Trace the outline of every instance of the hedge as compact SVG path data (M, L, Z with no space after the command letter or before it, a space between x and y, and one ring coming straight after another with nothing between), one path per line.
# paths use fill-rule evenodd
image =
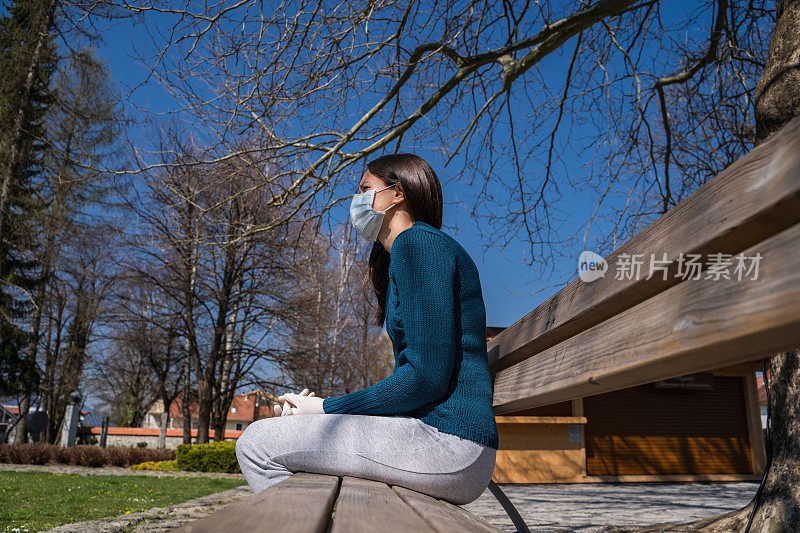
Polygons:
M182 444L178 445L176 454L177 466L180 470L211 472L241 473L235 453L235 441L223 441L204 444Z
M39 464L56 463L82 466L99 467L105 465L119 466L123 467L148 461L175 460L175 450L141 449L115 446L104 448L92 445L77 445L69 448L57 446L47 443L29 443L27 444L0 444L0 463L29 464Z
M158 471L178 471L179 469L177 466L177 461L173 460L168 461L151 461L145 462L131 466L131 469L135 470Z

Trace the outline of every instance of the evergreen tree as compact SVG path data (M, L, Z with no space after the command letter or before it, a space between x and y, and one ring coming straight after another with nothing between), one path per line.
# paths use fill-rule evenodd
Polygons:
M57 63L53 35L55 1L19 0L4 4L7 13L0 21L0 394L13 394L34 390L38 381L35 362L25 357L27 345L34 340L24 322L35 304L32 298L35 289L44 281L40 267L39 231L36 225L37 213L44 208L41 192L42 184L42 159L46 144L43 135L43 118L51 102L50 77Z

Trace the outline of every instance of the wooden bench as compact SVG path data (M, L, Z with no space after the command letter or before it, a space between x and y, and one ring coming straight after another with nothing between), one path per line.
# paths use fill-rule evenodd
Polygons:
M588 283L577 278L518 322L499 333L487 346L494 384L494 411L500 415L754 360L800 345L800 118L795 120L605 258L610 268L605 277ZM187 532L236 531L493 531L485 523L462 508L403 488L355 478L299 473L257 495L180 529ZM676 275L679 254L700 254L704 265L710 254L737 254L741 251L748 257L761 253L757 279L684 279ZM662 274L617 279L611 268L623 254L652 254L660 260L666 254L666 280Z
M383 483L358 478L329 476L299 472L284 481L246 500L229 505L208 517L181 527L180 532L291 532L295 533L314 532L366 532L379 530L387 532L473 532L490 533L496 531L460 507L401 487L390 487Z

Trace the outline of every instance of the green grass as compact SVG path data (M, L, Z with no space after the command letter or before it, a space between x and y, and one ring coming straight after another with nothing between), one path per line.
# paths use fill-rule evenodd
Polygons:
M41 531L60 525L142 511L152 508L166 506L243 485L245 481L238 479L201 477L104 476L100 475L83 476L72 474L55 474L31 472L0 472L0 533L12 532Z

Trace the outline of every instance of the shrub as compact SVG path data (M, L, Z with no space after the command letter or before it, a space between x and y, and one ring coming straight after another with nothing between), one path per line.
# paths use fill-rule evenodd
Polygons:
M27 464L36 464L38 465L45 464L53 459L56 447L51 444L45 443L32 443L30 444L4 444L0 445L0 462L6 463Z
M106 448L106 456L110 465L121 467L131 464L131 455L132 449L130 448L113 446Z
M34 443L24 447L27 457L25 463L28 464L43 465L49 462L53 458L55 446L48 443Z
M139 449L134 452L134 456L137 460L130 464L134 464L145 461L157 461L176 460L176 454L175 450L169 449L162 450L154 449Z
M136 470L165 471L178 471L177 460L172 460L170 461L151 461L145 462L131 466L131 469Z
M71 448L62 447L58 446L54 446L52 460L57 463L62 464L69 464L73 452Z
M0 448L3 452L0 452L0 456L5 463L18 463L18 456L19 452L18 450L18 446L13 444L3 444Z
M0 461L4 463L16 463L15 449L13 444L2 444L0 447Z
M97 467L107 464L123 467L147 461L166 461L175 459L175 450L160 450L141 448L113 447L103 448L92 445L79 445L68 448L57 446L47 443L34 443L32 444L0 444L0 462L5 463L28 464L45 464L49 462Z
M74 448L73 459L72 463L80 466L99 467L105 463L105 454L103 449L99 447L90 445L76 445Z
M235 453L235 441L224 441L198 445L182 444L178 446L176 455L177 465L180 470L211 472L241 473Z
M106 448L106 452L107 462L115 466L125 466L132 465L148 461L162 461L175 459L175 450L162 450L142 448L119 447L115 446Z

